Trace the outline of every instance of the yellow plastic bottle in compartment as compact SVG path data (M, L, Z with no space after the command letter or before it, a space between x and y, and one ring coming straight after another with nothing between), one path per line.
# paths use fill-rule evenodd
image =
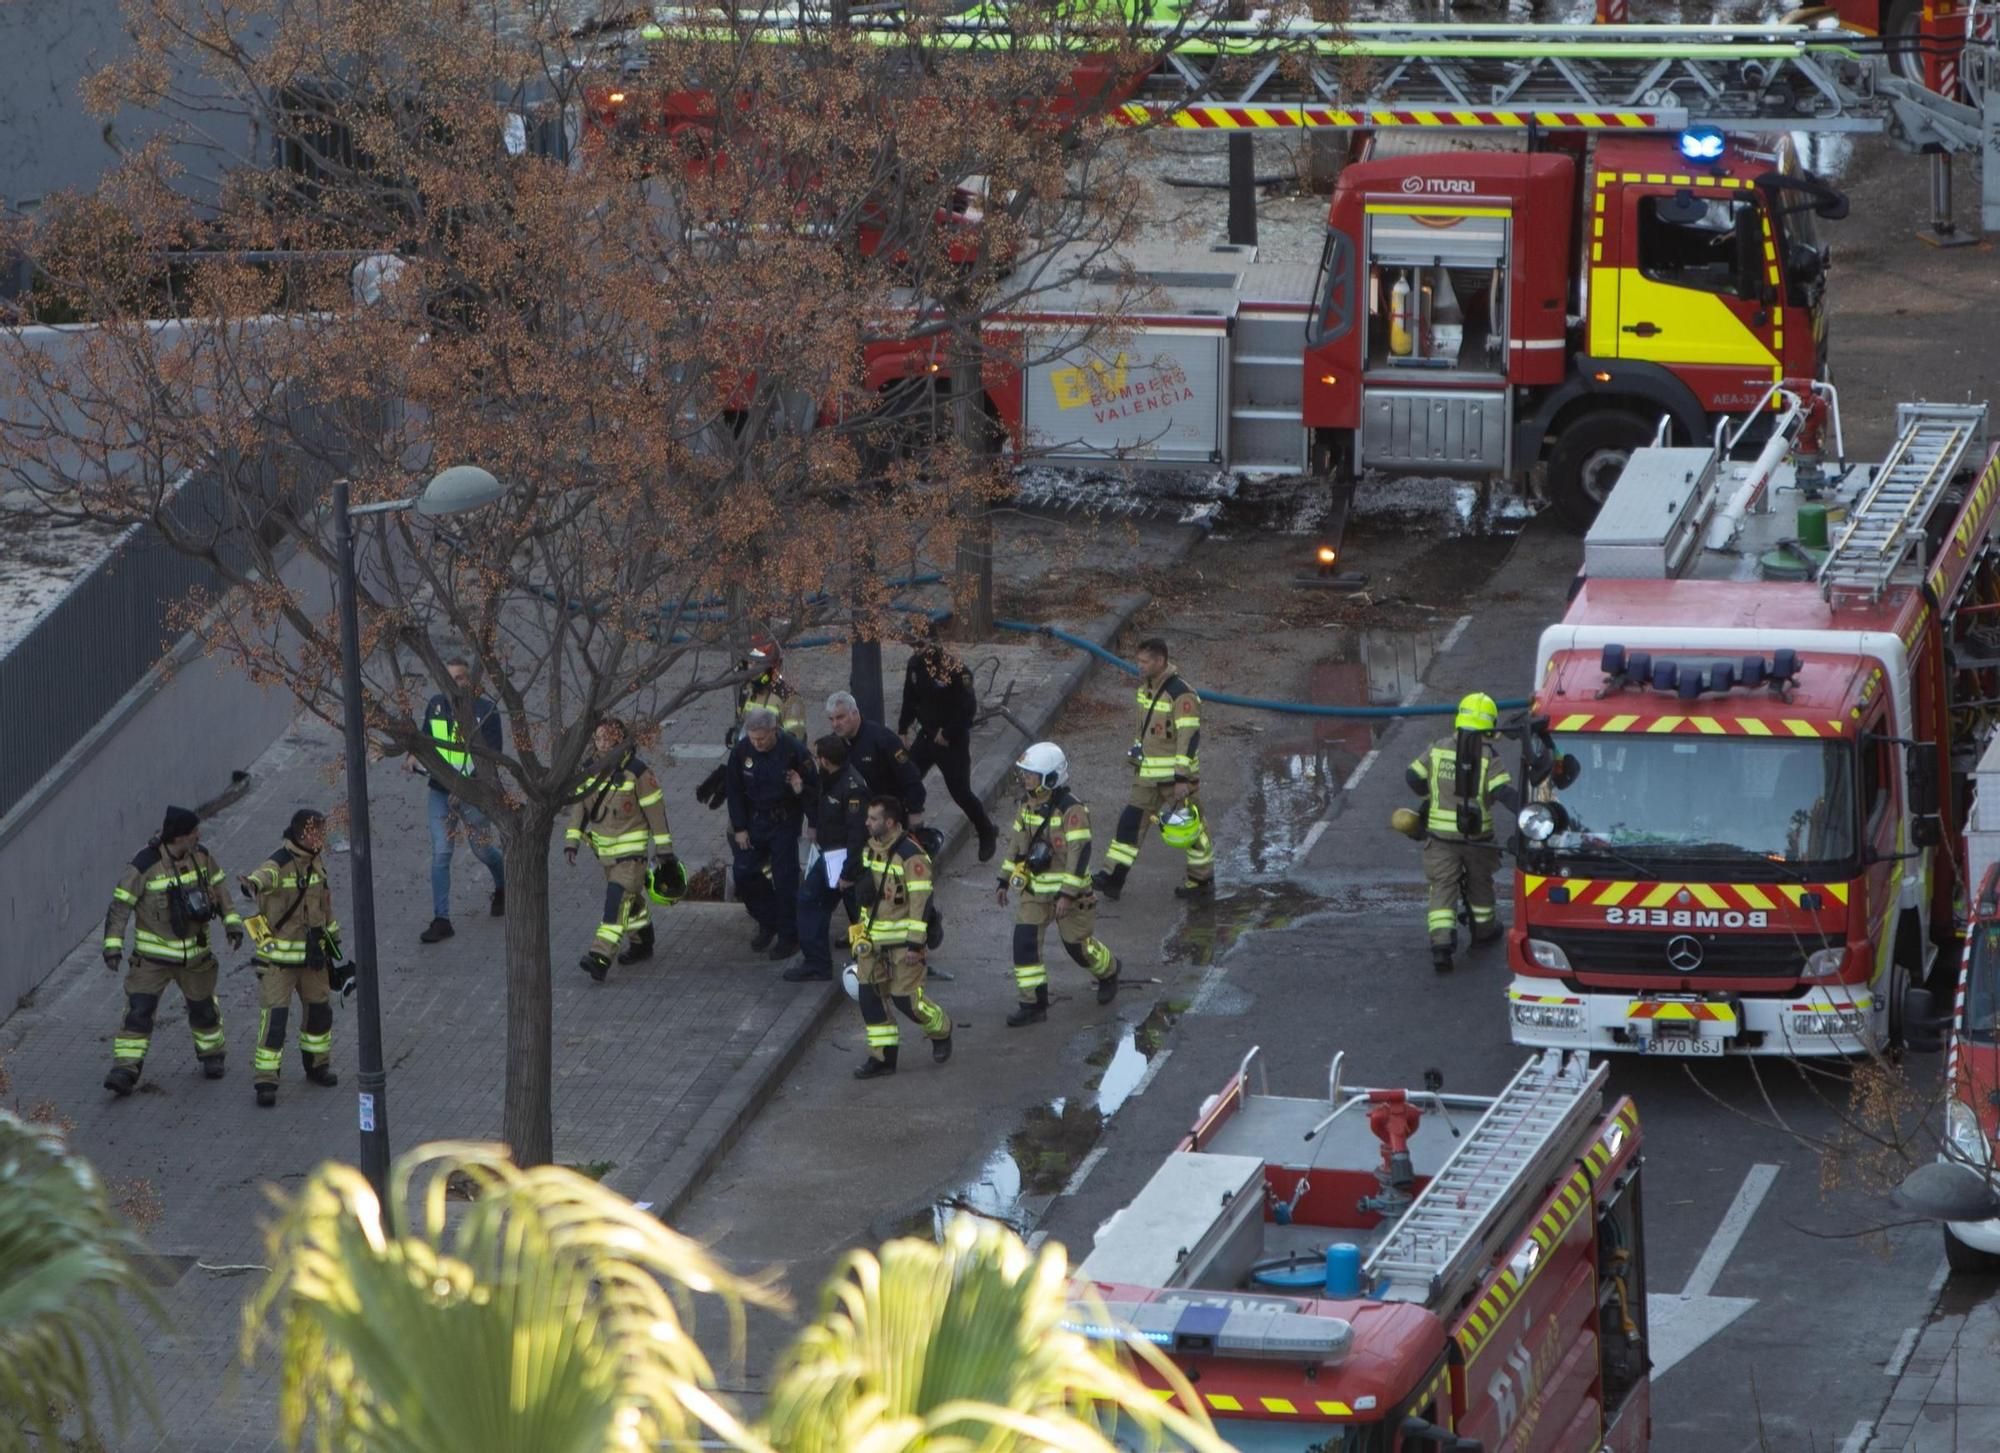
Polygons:
M1392 356L1409 357L1413 350L1413 338L1410 326L1411 287L1406 274L1400 274L1391 291L1389 350Z

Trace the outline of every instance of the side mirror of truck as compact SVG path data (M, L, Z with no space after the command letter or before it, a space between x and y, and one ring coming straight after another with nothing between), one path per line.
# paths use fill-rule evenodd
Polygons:
M1564 790L1574 784L1581 774L1581 763L1575 755L1565 753L1557 760L1551 775L1551 780L1558 791Z
M1944 1046L1944 1033L1950 1021L1937 1015L1934 997L1926 990L1913 987L1905 990L1902 1015L1905 1048L1913 1052L1932 1053L1940 1051Z
M1938 748L1936 742L1910 742L1907 747L1907 774L1910 810L1914 817L1934 819L1939 809Z
M1705 222L1709 216L1709 202L1696 196L1692 190L1682 189L1656 201L1654 213L1660 222L1674 226L1693 226Z
M1401 1424L1401 1447L1406 1448L1424 1445L1438 1449L1445 1453L1484 1453L1484 1445L1479 1439L1463 1438L1420 1417L1412 1415L1404 1418Z

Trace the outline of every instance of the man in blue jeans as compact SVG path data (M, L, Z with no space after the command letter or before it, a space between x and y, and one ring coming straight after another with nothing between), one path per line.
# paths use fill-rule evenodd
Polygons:
M474 854L487 866L493 881L491 916L504 915L504 863L489 820L474 806L456 798L440 774L430 774L428 814L432 853L431 874L434 918L419 938L425 944L437 943L455 934L450 918L450 873L455 835L461 828ZM472 777L478 768L474 756L465 749L466 737L460 726L451 697L441 692L430 697L423 722L439 757L457 776ZM482 745L497 755L502 749L502 727L496 705L484 696L475 696L473 706L474 728ZM460 693L470 691L470 667L462 657L447 661L447 670ZM413 757L411 770L428 771Z
M797 903L797 929L804 960L784 971L782 978L794 982L832 979L832 963L828 936L834 903L845 901L850 922L859 922L855 888L867 839L866 815L871 794L865 781L848 760L848 743L835 732L819 739L815 746L819 776L815 824L820 856L800 884Z

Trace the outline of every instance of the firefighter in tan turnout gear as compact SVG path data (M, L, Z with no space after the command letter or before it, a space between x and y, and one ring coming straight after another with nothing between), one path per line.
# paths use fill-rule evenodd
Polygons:
M1014 974L1020 1001L1005 1023L1012 1028L1045 1021L1049 999L1043 949L1046 927L1053 921L1066 953L1094 979L1099 1004L1113 1001L1119 985L1119 961L1093 934L1096 897L1088 875L1092 844L1089 810L1071 791L1065 754L1052 741L1029 745L1015 764L1023 782L1024 800L1014 820L1010 846L997 891L998 902L1007 904L1010 888L1019 891L1013 935Z
M209 944L209 923L221 917L231 948L242 946L243 920L227 903L226 876L199 840L199 818L191 809L168 807L158 836L134 857L114 889L106 917L102 951L106 967L116 971L129 950L130 962L124 984L128 1006L113 1040L113 1065L103 1085L121 1097L131 1093L140 1079L160 998L169 984L178 984L184 997L195 1050L207 1078L218 1079L224 1075L225 1035L215 995L218 966Z
M256 946L252 964L259 978L260 1019L254 1058L254 1091L259 1107L275 1106L291 1000L296 995L303 1007L298 1043L307 1080L322 1086L337 1086L339 1077L330 1065L333 1019L331 992L351 979L352 968L342 964L337 923L322 858L327 831L324 814L304 808L294 814L279 850L239 883L245 896L254 899L255 909L245 926Z
M605 874L604 908L590 948L580 959L579 964L596 982L604 982L614 954L620 964L630 965L652 957L655 935L645 889L651 856L660 853L664 866L673 866L672 840L664 808L664 793L653 771L638 757L625 723L614 719L599 724L594 741L601 760L596 771L584 781L566 834L565 859L573 866L580 846L587 839ZM630 947L618 952L629 933Z
M1138 732L1129 754L1135 774L1132 792L1105 853L1106 869L1095 874L1094 887L1106 897L1117 900L1138 854L1140 839L1149 818L1158 818L1163 841L1186 854L1186 874L1175 896L1194 899L1213 893L1214 848L1199 808L1200 698L1172 666L1165 640L1152 637L1140 643L1135 657L1143 677L1137 691Z
M855 951L859 1003L866 1028L868 1057L853 1073L858 1080L892 1075L897 1070L900 1032L890 1006L917 1025L931 1042L934 1061L942 1064L952 1056L952 1023L948 1014L924 993L927 965L925 910L934 884L932 860L908 831L905 808L895 796L872 797L867 814L868 837L857 885L860 919L849 932Z
M1492 739L1498 724L1498 708L1491 695L1472 692L1458 703L1453 735L1437 740L1406 769L1406 781L1424 800L1421 828L1427 890L1427 919L1433 967L1440 972L1451 971L1456 943L1456 915L1461 886L1470 909L1474 945L1491 941L1503 931L1496 914L1493 880L1501 857L1494 833L1493 809L1497 804L1511 814L1519 810L1519 795L1495 752Z

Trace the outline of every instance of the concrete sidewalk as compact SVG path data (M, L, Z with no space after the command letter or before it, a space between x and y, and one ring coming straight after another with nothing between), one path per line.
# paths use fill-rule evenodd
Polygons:
M235 1369L241 1307L262 1272L268 1187L295 1188L317 1162L356 1155L353 1013L337 1011L334 1061L345 1082L335 1091L307 1085L289 1045L278 1108L256 1109L249 1085L257 990L246 952L222 951L221 1000L229 1046L228 1078L210 1083L199 1075L178 994L163 1004L140 1093L119 1102L100 1087L123 1002L116 978L102 969L95 931L0 1029L0 1052L19 1108L59 1119L139 1220L157 1253L172 1330L150 1349L166 1420L166 1439L131 1434L120 1448L241 1449L275 1446L275 1384L266 1365L246 1375ZM552 857L556 1156L671 1214L701 1181L840 994L837 985L784 983L780 965L748 950L751 925L739 904L688 903L658 914L658 955L595 986L572 962L586 944L602 897L595 866L567 867ZM375 769L372 786L391 1139L399 1150L430 1139L499 1137L505 1032L501 925L487 916L488 875L462 847L454 867L455 938L431 947L416 942L430 915L425 785L393 762ZM249 870L271 850L295 807L330 805L342 795L339 738L320 723L300 722L254 766L249 793L205 825L204 840L231 874ZM664 741L688 748L670 763L656 750L678 851L691 867L724 860L725 820L694 803L693 787L713 767L730 708L725 694L700 701L664 727ZM997 658L994 694L1012 683L1012 712L1032 730L1051 721L1091 667L1086 655L1030 637L971 649L975 662ZM845 652L802 651L786 662L820 732L824 695L845 685ZM1008 771L1023 742L997 718L976 738L974 783L990 788ZM1057 621L1087 636L1107 640L1143 597L1126 596L1100 618ZM961 842L964 824L934 776L928 818ZM72 885L80 920L99 916L110 883ZM889 648L885 668L893 712L904 652ZM347 917L346 858L333 858L337 907Z
M1965 1279L1947 1283L1932 1318L1911 1343L1887 1404L1865 1444L1868 1453L1985 1453L2000 1448L2000 1299L1991 1280Z

